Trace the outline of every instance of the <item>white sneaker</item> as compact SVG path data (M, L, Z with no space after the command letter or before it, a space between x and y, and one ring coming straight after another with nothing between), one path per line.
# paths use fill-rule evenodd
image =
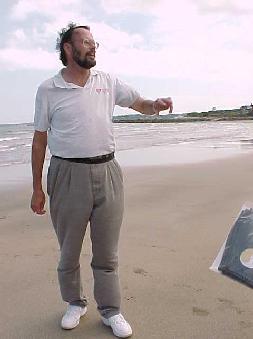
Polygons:
M122 314L118 314L116 315L111 317L107 319L103 317L102 318L103 323L107 326L110 326L112 329L114 335L121 338L126 338L132 335L132 330L130 325L124 318Z
M72 329L76 327L79 324L80 318L81 317L87 312L87 307L82 307L74 305L68 305L67 310L65 314L62 319L61 323L61 327L64 329Z

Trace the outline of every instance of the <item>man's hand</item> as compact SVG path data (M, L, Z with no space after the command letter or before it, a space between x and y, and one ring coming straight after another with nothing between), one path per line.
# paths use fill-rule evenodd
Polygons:
M173 105L172 100L170 97L166 98L160 98L155 101L151 100L148 100L141 97L140 97L129 107L140 113L148 115L158 115L160 111L166 110L169 109L169 113L171 113L173 109Z
M165 110L169 109L169 113L172 113L173 109L173 103L171 98L169 97L167 98L158 98L155 102L154 100L153 106L154 114L159 114L159 112Z
M45 214L46 211L44 210L45 200L45 195L42 189L38 191L34 191L32 196L31 203L31 209L32 209L34 213L41 215Z

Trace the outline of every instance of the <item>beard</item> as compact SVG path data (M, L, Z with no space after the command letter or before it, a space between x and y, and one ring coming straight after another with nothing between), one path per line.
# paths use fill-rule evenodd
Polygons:
M73 60L81 67L87 69L89 69L95 66L96 64L96 60L92 58L93 59L89 58L89 54L84 57L82 60L81 55L81 54L77 49L73 47Z

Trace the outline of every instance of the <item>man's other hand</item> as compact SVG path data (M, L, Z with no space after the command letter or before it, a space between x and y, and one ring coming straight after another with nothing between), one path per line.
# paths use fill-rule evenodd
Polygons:
M154 100L153 106L154 112L155 114L159 114L160 111L168 110L169 108L169 113L172 113L173 109L173 103L171 98L169 97L167 98L158 98L155 102Z
M34 191L32 196L31 203L31 209L32 209L34 213L41 215L45 214L46 211L44 210L45 200L45 195L43 191L44 190L39 190L41 191Z

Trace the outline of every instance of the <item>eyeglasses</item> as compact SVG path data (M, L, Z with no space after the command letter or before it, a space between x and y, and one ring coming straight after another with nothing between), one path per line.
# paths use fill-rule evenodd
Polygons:
M94 47L92 48L98 49L99 45L99 43L93 40L85 39L82 41L82 43L85 48L90 47Z

